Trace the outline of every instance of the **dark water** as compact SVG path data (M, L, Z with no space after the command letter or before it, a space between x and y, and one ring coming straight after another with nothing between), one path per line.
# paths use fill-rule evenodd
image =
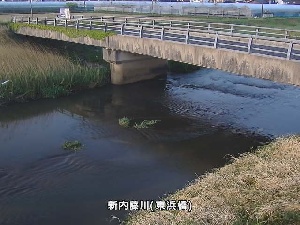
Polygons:
M234 155L246 151L268 140L267 136L299 132L300 88L275 84L271 82L240 77L212 70L202 70L196 73L168 76L167 81L163 79L123 86L107 86L98 90L89 91L56 100L44 100L8 106L0 109L0 225L83 225L93 225L110 224L111 215L117 216L123 219L127 212L113 212L106 209L107 200L143 200L150 199L157 200L167 194L185 186L191 180L213 168L224 165L229 154ZM155 128L139 130L122 128L118 124L118 119L124 116L140 121L144 119L157 119L162 121ZM75 152L64 151L61 147L65 140L80 140L84 145L83 150Z

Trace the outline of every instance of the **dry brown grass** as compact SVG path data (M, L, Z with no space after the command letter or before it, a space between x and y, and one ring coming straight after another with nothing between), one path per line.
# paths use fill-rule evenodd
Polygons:
M0 86L0 104L12 101L20 101L29 99L48 98L52 98L65 95L75 90L103 85L107 82L108 72L107 68L103 67L90 67L81 65L79 62L75 62L63 55L55 52L41 45L32 43L16 38L11 34L5 26L0 27L0 82L9 81L7 84Z
M154 224L175 224L219 224L283 224L300 224L300 136L292 136L287 138L280 138L268 145L260 148L254 153L247 153L236 159L232 163L203 176L187 187L168 197L168 199L184 200L183 199L191 200L193 208L191 212L179 211L167 211L143 212L132 215L127 223L131 225L137 224L141 225Z

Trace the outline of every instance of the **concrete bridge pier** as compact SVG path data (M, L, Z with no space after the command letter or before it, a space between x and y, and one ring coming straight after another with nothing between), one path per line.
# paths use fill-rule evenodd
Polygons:
M167 60L155 58L154 57L142 55L131 53L103 48L103 59L110 63L111 75L111 80L112 84L121 85L154 78L158 76L165 75L167 74Z

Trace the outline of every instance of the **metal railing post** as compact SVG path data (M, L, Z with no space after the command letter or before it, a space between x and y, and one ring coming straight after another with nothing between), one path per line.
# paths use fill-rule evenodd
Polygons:
M92 30L92 20L90 20L89 25L89 29Z
M69 26L68 25L67 19L65 19L65 27Z
M155 25L155 20L152 20L152 24L153 28L152 26L153 30Z
M253 41L253 37L252 36L249 38L248 45L248 53L250 54L251 53L251 49Z
M293 48L293 44L295 43L291 42L290 42L287 53L287 60L290 60L292 55Z
M189 44L189 35L190 37L189 33L189 29L187 29L187 31L185 39L185 43L188 44Z
M76 20L76 28L78 31L79 27L79 20Z
M125 24L126 25L127 25L128 19L126 17L124 22Z
M55 17L54 19L53 24L55 27L57 25L57 21Z
M256 37L260 36L259 35L259 28L256 28Z
M124 35L124 24L125 26L124 22L122 25L121 23L121 29L120 34L123 35Z
M142 38L143 38L143 26L140 26L139 37Z
M214 43L214 48L217 48L218 44L218 32L216 32Z
M36 24L38 24L38 16L36 19Z
M207 30L208 29L209 32L211 29L211 24L209 22L208 26Z
M171 20L169 26L172 27L172 22Z
M31 22L31 20L29 16L28 18L28 24L32 23Z
M289 36L289 31L287 30L285 30L285 38L286 40Z
M190 29L191 25L189 21L187 24L187 29Z
M45 17L44 24L45 25L47 25L47 17Z
M230 29L231 37L233 35L234 27L235 26L231 25Z
M105 21L104 26L104 32L107 32L107 23Z
M161 38L159 39L164 40L165 30L164 26L163 28L162 26L161 33Z

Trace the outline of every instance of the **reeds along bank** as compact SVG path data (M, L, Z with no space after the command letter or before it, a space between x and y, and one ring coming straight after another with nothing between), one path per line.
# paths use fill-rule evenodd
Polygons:
M109 72L107 68L102 66L92 67L80 64L79 61L72 60L67 56L56 52L51 49L40 44L34 44L16 36L15 34L10 33L6 27L1 27L0 30L0 90L0 103L15 101L21 101L27 99L50 98L54 98L59 96L68 94L75 90L100 86L106 83Z

